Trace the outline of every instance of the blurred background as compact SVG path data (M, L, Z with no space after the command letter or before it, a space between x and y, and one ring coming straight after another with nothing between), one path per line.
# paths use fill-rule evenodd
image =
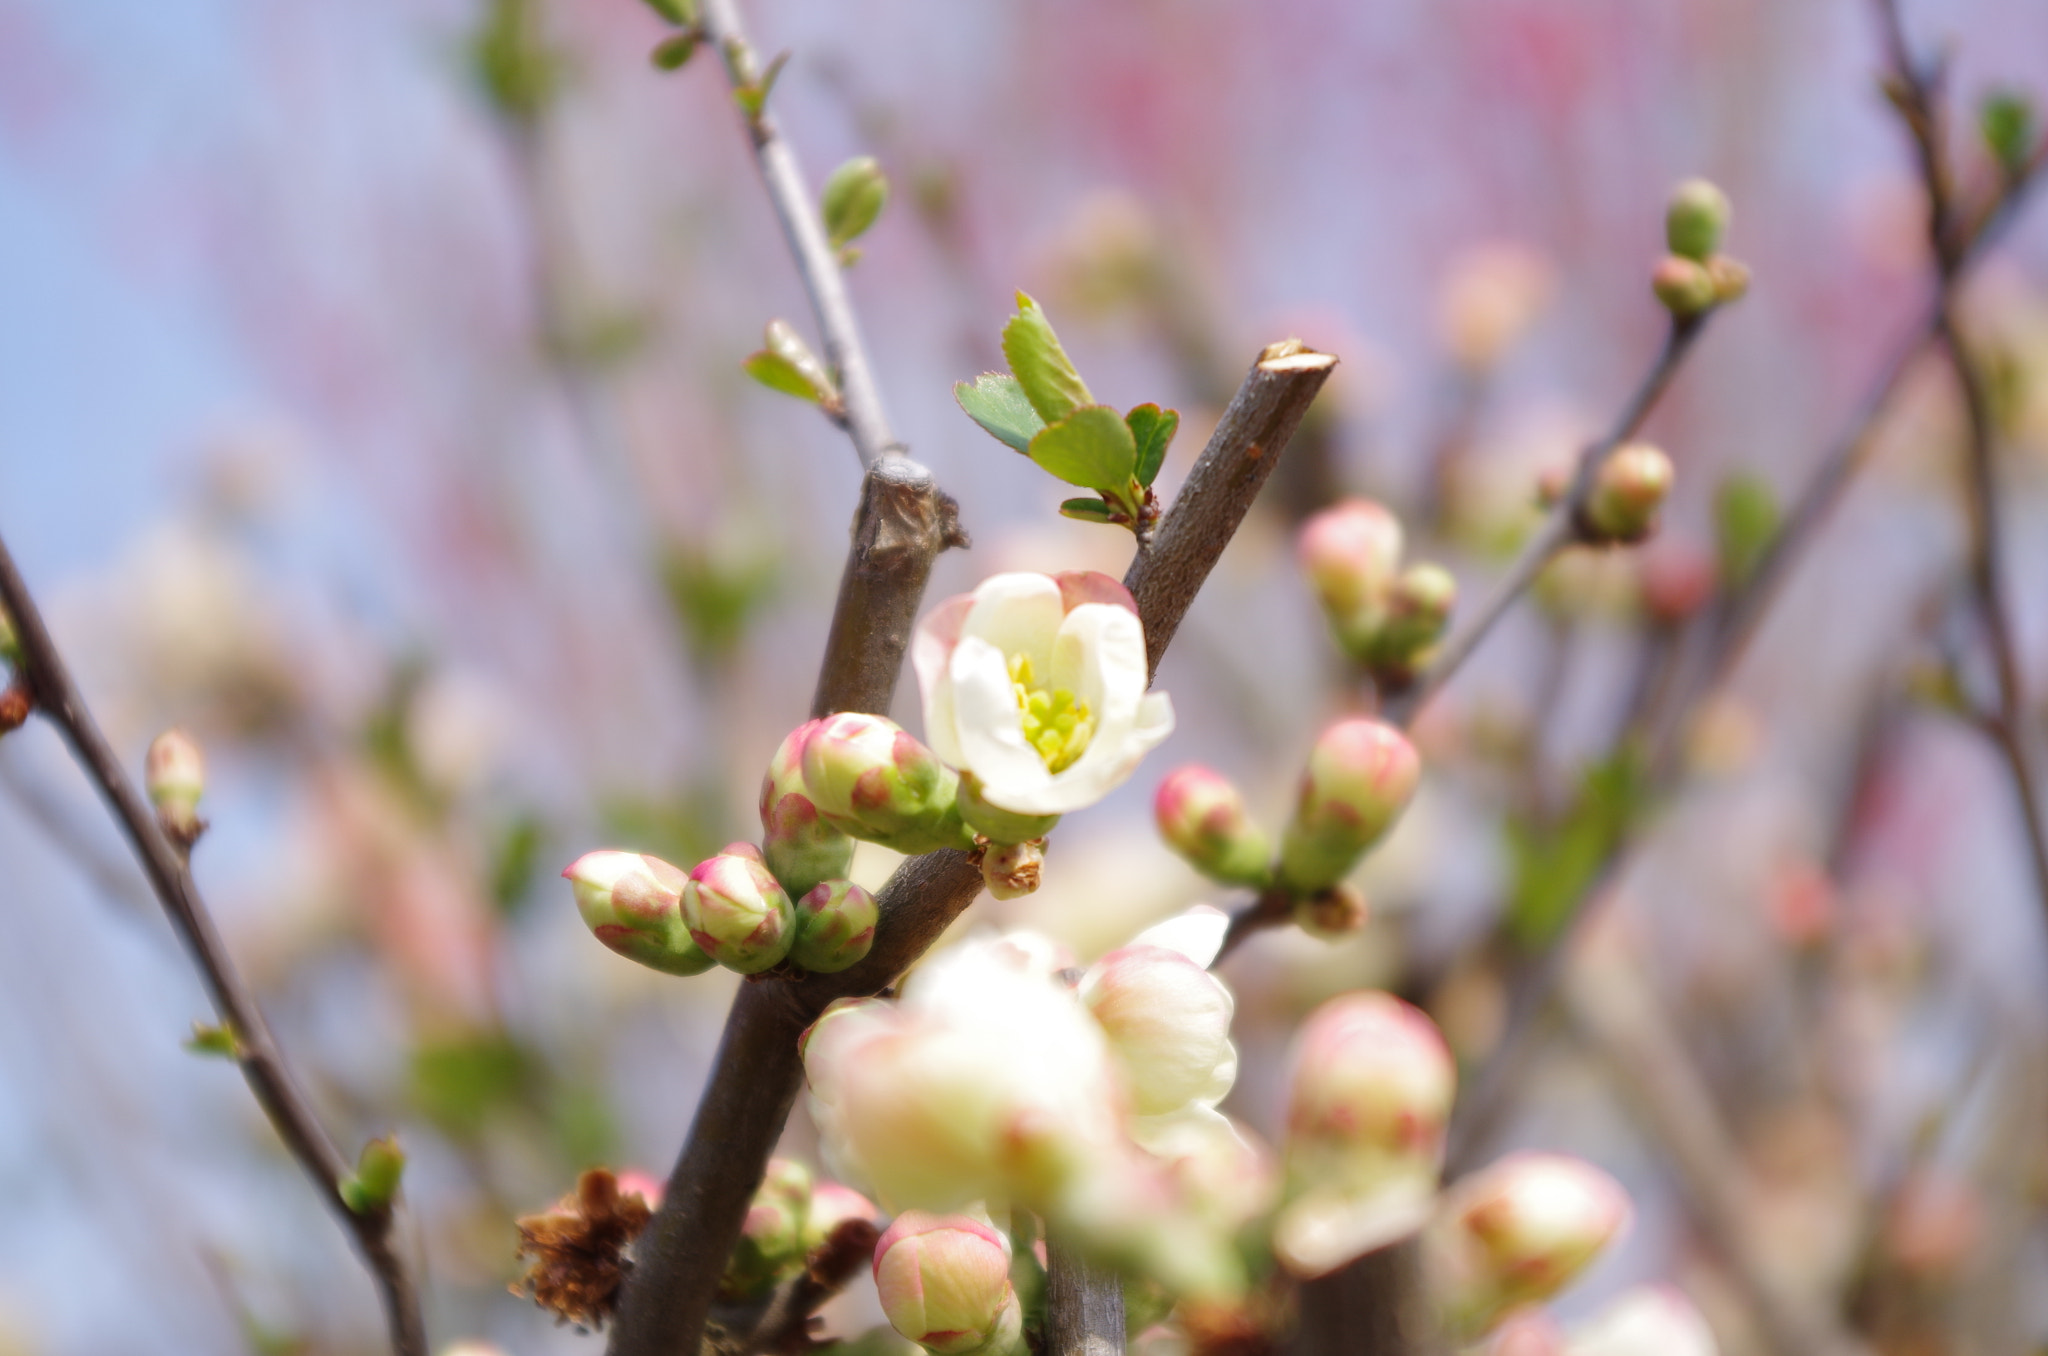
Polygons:
M134 759L167 724L193 730L213 764L198 878L338 1138L401 1135L437 1339L487 1338L518 1354L596 1348L513 1297L512 1216L541 1208L595 1162L667 1173L705 1071L734 977L675 980L635 968L588 937L556 872L588 847L629 846L685 863L751 834L760 769L807 707L859 475L843 435L739 371L772 316L815 334L714 63L653 69L663 26L635 0L0 1L0 522L118 748ZM1038 896L969 916L1059 934L1086 958L1211 891L1155 841L1148 797L1167 769L1200 759L1237 778L1274 830L1313 732L1360 697L1290 556L1299 519L1349 492L1382 498L1477 600L1534 519L1534 480L1610 422L1662 338L1648 283L1670 184L1703 173L1728 189L1753 292L1712 327L1649 429L1681 468L1661 537L1639 553L1566 561L1424 718L1425 795L1361 876L1376 920L1351 943L1262 934L1230 962L1244 1066L1231 1110L1271 1129L1289 1030L1322 997L1380 983L1419 997L1473 1061L1502 1038L1504 948L1546 900L1575 899L1605 828L1586 794L1665 630L1743 566L1915 322L1929 290L1920 194L1904 134L1877 91L1875 27L1858 0L1442 0L1406 2L762 0L746 7L759 49L793 54L772 104L816 181L849 155L876 155L894 191L851 282L896 431L958 499L975 548L941 558L934 600L1005 567L1123 569L1129 536L1057 518L1062 488L969 424L949 386L990 366L1015 287L1037 295L1105 400L1176 404L1187 421L1161 484L1171 490L1261 344L1293 334L1344 359L1308 430L1197 605L1161 673L1180 731L1118 796L1062 826ZM1700 1300L1732 1353L1764 1349L1640 1071L1681 1066L1704 1087L1740 1178L1723 1182L1774 1275L1887 1354L2034 1351L2048 1334L2048 935L2002 763L1960 708L1992 691L1964 594L1957 401L1939 363L1916 370L1876 457L1736 675L1684 734L1685 776L1600 897L1492 1150L1537 1145L1592 1157L1636 1193L1637 1232L1563 1303L1569 1314L1636 1280L1672 1278ZM382 1340L370 1286L229 1065L182 1048L205 998L107 818L49 730L33 724L0 746L0 1353L374 1352ZM1966 317L1995 378L2015 620L2029 671L2048 672L2048 204L2036 204L1968 289ZM1995 87L2048 95L2048 9L2034 0L1907 0L1915 41L1950 50L1964 183L1991 182L1968 112Z

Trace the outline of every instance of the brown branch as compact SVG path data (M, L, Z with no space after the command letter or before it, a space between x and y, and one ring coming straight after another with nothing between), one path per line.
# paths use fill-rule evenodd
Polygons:
M192 877L183 852L171 842L92 717L4 540L0 540L0 602L15 623L25 675L38 712L54 722L128 837L152 889L201 974L217 1014L234 1036L238 1061L248 1085L287 1148L351 1235L381 1292L393 1352L400 1356L426 1356L427 1346L418 1293L397 1247L398 1206L362 1213L353 1212L340 1197L340 1185L351 1168L324 1131L295 1080L253 996L237 972Z
M1440 655L1412 685L1386 702L1387 718L1406 729L1419 710L1470 657L1479 644L1560 553L1583 537L1580 525L1599 470L1613 451L1634 436L1668 387L1711 316L1711 311L1686 320L1674 320L1654 363L1629 400L1609 434L1583 451L1568 491L1520 553L1507 574L1471 622L1446 642Z
M1048 1239L1046 1304L1047 1335L1046 1356L1123 1356L1126 1344L1125 1308L1121 1281L1115 1274L1089 1265L1056 1239Z
M1421 1244L1412 1238L1362 1256L1336 1272L1301 1284L1297 1327L1286 1349L1288 1356L1436 1356L1449 1350L1428 1301L1422 1273Z
M839 974L748 982L734 1002L706 1091L624 1294L608 1349L610 1356L662 1356L697 1350L719 1278L803 1079L796 1047L801 1031L836 998L875 994L896 980L980 894L983 878L962 852L947 850L912 859L901 865L877 897L881 920L874 949L861 963ZM1156 635L1171 636L1337 360L1290 343L1262 351L1160 527L1153 547L1134 562L1124 581L1137 599L1149 646ZM1154 668L1164 643L1150 652Z

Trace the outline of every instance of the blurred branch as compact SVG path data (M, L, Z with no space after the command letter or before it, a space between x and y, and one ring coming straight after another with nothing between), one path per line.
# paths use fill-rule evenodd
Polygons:
M1048 1241L1046 1308L1047 1326L1046 1356L1122 1356L1126 1342L1126 1323L1122 1281L1113 1273L1092 1267L1054 1238Z
M1612 452L1635 435L1673 379L1713 311L1692 318L1673 321L1658 356L1608 435L1583 451L1568 491L1523 549L1495 591L1479 609L1473 620L1447 641L1441 654L1412 686L1390 698L1384 707L1387 718L1403 728L1410 726L1421 706L1441 689L1552 560L1572 544L1585 540L1581 522L1598 472Z
M1421 1240L1413 1238L1368 1253L1334 1273L1301 1284L1297 1328L1285 1349L1289 1356L1436 1356L1449 1350L1429 1301L1423 1281Z
M842 1291L871 1261L880 1235L872 1222L863 1218L842 1221L807 1259L803 1270L778 1286L753 1333L744 1344L743 1356L766 1352L770 1356L809 1351L814 1345L809 1336L810 1320L824 1304Z
M873 951L859 964L838 974L755 980L743 985L730 1012L710 1079L657 1215L640 1242L636 1268L628 1280L608 1350L612 1356L664 1356L698 1349L719 1277L803 1080L797 1038L825 1007L838 998L876 994L896 980L982 892L982 876L962 852L947 849L904 862L877 896L881 919ZM1159 528L1153 547L1134 561L1124 581L1138 602L1153 670L1177 626L1338 360L1288 344L1269 346L1254 365Z
M394 1204L357 1213L344 1202L340 1188L352 1169L318 1122L304 1093L299 1089L254 998L239 975L197 889L183 851L174 846L93 719L4 541L0 541L0 601L15 623L26 677L38 712L54 722L126 833L155 893L198 968L217 1014L232 1034L236 1058L253 1093L285 1145L353 1237L381 1292L393 1351L399 1356L426 1356L427 1342L418 1293L397 1247L398 1207Z

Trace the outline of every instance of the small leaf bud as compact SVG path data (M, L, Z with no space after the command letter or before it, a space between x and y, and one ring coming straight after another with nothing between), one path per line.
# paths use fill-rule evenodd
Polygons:
M205 763L199 744L183 731L175 728L157 736L148 749L145 765L145 787L166 833L176 841L190 847L206 827L198 814L198 806L205 790Z
M991 843L984 849L981 865L985 886L996 900L1009 900L1023 897L1035 892L1041 883L1045 846L1043 837L1019 843Z
M818 721L803 744L802 763L805 790L826 820L849 834L911 855L948 847L971 847L971 839L962 822L957 802L958 776L924 745L885 717L847 712Z
M854 854L854 839L824 820L804 788L802 769L803 743L820 722L813 721L797 728L780 744L763 779L759 810L764 831L763 860L792 897L800 897L822 881L846 877Z
M1979 130L1986 147L2003 172L2011 178L2022 174L2032 149L2035 135L2033 106L2025 94L2009 90L1988 93L1980 106Z
M1221 774L1200 765L1187 765L1172 772L1161 782L1154 800L1155 823L1166 844L1203 875L1220 883L1260 888L1270 882L1272 870L1271 839L1251 820L1245 800L1237 787Z
M680 899L688 877L678 868L654 856L623 851L601 850L584 854L564 870L585 923L602 943L622 956L665 973L687 976L703 973L715 962L692 940L681 916Z
M795 911L789 897L765 867L748 857L719 855L698 864L682 887L680 906L682 919L694 943L720 964L740 974L757 974L783 961L795 940Z
M991 1225L964 1215L943 1216L911 1209L900 1214L877 1242L873 1270L882 1309L895 1330L941 1356L965 1356L966 1352L1004 1352L1021 1331L1021 1309L1010 1280L1011 1251L1008 1239Z
M1667 208L1666 228L1667 244L1673 254L1703 263L1718 251L1732 212L1727 197L1719 188L1707 180L1695 178L1682 182L1673 192Z
M389 1207L398 1189L406 1162L405 1155L393 1136L369 1139L362 1149L354 1172L343 1178L338 1187L339 1193L349 1209L356 1214L369 1214Z
M1341 625L1351 622L1361 612L1376 607L1392 582L1402 549L1403 532L1399 519L1382 505L1363 499L1350 499L1310 517L1297 537L1297 561L1333 621Z
M888 198L888 181L874 158L863 156L846 161L828 178L821 195L821 213L831 246L838 248L864 234L879 217Z
M961 773L958 791L958 804L961 817L968 829L996 844L1016 844L1042 838L1057 825L1060 816L1055 814L1041 815L1023 814L994 805L985 798L980 780L969 773Z
M693 56L701 41L701 35L693 30L672 35L657 45L650 54L650 62L657 69L667 72L673 72L682 68Z
M1598 468L1583 513L1582 529L1590 540L1600 543L1631 543L1643 540L1655 529L1658 514L1670 491L1674 474L1670 459L1654 445L1637 442L1617 447Z
M1326 941L1337 941L1356 934L1364 928L1369 918L1369 908L1363 893L1349 883L1340 882L1314 894L1298 899L1294 907L1294 921L1305 932Z
M1524 1152L1512 1155L1458 1183L1445 1197L1428 1234L1430 1283L1452 1328L1470 1336L1484 1331L1509 1309L1547 1299L1577 1275L1628 1225L1632 1212L1626 1193L1610 1176L1585 1161L1563 1155Z
M1699 261L1670 254L1660 261L1652 275L1652 289L1658 300L1677 319L1684 320L1698 316L1713 308L1717 301L1717 289L1710 269Z
M742 1230L721 1283L721 1292L731 1300L755 1297L803 1264L808 1209L811 1196L811 1173L801 1164L776 1157L770 1160L764 1178L749 1207Z
M11 617L4 607L0 607L0 662L12 666L19 666L21 659L19 639Z
M1732 257L1717 254L1707 261L1706 270L1713 285L1715 305L1726 305L1742 299L1749 290L1751 275L1748 267Z
M1361 855L1391 827L1414 793L1421 767L1413 746L1396 727L1368 718L1353 718L1329 726L1317 740L1302 779L1295 811L1282 840L1279 882L1297 894L1313 894L1347 876Z
M796 937L788 958L802 969L822 973L834 973L848 968L865 957L872 946L878 919L878 908L872 893L846 879L822 882L796 901Z

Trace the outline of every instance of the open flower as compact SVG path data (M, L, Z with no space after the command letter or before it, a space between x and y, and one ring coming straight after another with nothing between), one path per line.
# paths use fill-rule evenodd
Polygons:
M1165 694L1148 694L1146 646L1135 604L1123 586L1099 572L1068 572L1055 576L1023 572L993 576L970 594L946 600L920 624L912 653L923 697L926 740L939 757L973 778L980 797L996 807L1022 814L1057 815L1093 804L1129 777L1144 754L1172 732L1174 712Z

